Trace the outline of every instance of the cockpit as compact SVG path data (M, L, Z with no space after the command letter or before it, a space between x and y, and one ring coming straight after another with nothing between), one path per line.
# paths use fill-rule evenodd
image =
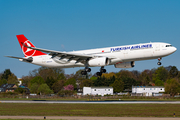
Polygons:
M174 47L171 45L166 45L166 47Z

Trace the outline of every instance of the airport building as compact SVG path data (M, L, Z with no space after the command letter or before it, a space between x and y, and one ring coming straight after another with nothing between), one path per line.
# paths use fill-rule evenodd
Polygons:
M162 96L163 92L165 92L165 88L162 86L132 86L132 96Z
M113 87L83 87L83 95L102 95L100 96L109 95L113 95Z

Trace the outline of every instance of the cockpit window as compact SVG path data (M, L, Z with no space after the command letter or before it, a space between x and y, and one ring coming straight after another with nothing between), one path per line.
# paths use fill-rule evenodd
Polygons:
M166 47L172 47L172 45L166 45Z

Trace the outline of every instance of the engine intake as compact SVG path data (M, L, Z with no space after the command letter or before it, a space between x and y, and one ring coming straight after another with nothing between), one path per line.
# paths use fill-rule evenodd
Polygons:
M100 58L96 58L89 60L88 64L90 65L88 66L104 66L109 65L110 61L107 57L98 57Z
M126 62L114 64L115 68L131 68L135 66L135 62L133 61L129 62Z

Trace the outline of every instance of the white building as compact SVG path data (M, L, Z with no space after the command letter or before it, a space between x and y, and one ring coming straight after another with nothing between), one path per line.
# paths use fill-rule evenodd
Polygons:
M109 95L113 95L113 87L83 87L83 95L102 95L100 96Z
M142 94L142 96L160 96L161 93L161 96L164 91L165 93L165 88L162 86L132 86L132 95L135 94Z

